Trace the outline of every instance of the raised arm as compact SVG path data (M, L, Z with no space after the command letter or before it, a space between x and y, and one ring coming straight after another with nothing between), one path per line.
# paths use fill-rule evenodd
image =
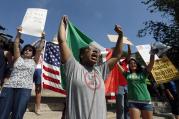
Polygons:
M66 38L66 30L67 26L68 22L67 24L68 20L67 22L67 16L63 16L60 23L58 31L58 41L60 49L61 58L61 62L63 63L67 63L66 62L70 57L72 55L70 50L68 46L67 47Z
M152 69L154 64L155 56L156 55L152 54L150 56L150 61L146 68L148 72L151 72Z
M118 63L117 62L118 68L118 69L121 73L125 72L125 71L122 66Z
M148 72L151 72L152 69L154 64L155 58L155 54L158 53L158 50L154 49L151 45L150 56L150 61L146 68Z
M167 94L170 99L170 100L174 100L174 97L169 89L165 89L165 93Z
M111 58L107 61L108 65L110 70L112 70L112 69L117 62L119 61L122 54L123 40L123 33L120 26L116 25L115 24L115 29L114 29L118 35L118 39L115 47Z
M128 53L126 59L127 57L127 62L128 62L131 56L131 49L130 45L126 45L128 46Z
M36 53L34 59L34 60L36 63L37 64L39 60L41 53L42 49L44 48L45 38L45 33L43 32L42 31L42 35L39 46L36 48Z
M18 27L17 30L17 32L14 43L14 60L17 61L15 60L19 58L21 54L20 53L20 46L19 48L21 35L20 31L22 31L22 27Z

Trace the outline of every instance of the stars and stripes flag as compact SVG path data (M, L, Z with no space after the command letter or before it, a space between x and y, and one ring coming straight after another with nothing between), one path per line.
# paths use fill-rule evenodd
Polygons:
M59 46L58 45L51 42L46 42L45 48L44 51L44 56L43 60L44 58L42 65L42 76L43 88L47 89L64 94L65 94L65 92L63 88L62 89L61 80L61 74L60 67L61 63L60 58Z

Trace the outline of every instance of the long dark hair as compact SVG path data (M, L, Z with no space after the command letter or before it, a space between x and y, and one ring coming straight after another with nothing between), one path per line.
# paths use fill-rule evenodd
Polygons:
M35 47L30 44L28 44L24 46L21 52L21 54L23 54L25 50L25 49L29 47L30 48L32 48L32 56L35 56L36 52L36 51Z
M145 70L146 69L141 66L143 65L139 65L141 64L135 60L137 59L131 58L130 58L128 62L128 65L132 60L136 62L137 66L136 73L139 73ZM130 65L129 67L129 71L132 72L130 68Z

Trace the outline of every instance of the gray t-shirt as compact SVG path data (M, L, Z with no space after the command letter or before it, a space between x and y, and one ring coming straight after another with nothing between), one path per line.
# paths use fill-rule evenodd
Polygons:
M79 64L80 63L73 58L75 57L71 57L64 65L67 84L67 101L66 118L69 119L106 119L106 108L105 91L104 80L102 79L106 79L108 72L109 74L109 69L106 63L103 64L99 66L95 66L95 67L90 69Z
M35 71L36 64L34 60L32 59L24 59L21 57L20 56L14 64L12 72L9 79L5 80L4 87L15 88L21 88L32 89L33 87L33 75Z

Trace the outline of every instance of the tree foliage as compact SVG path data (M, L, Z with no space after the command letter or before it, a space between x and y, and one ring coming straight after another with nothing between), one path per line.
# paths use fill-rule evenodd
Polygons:
M151 13L155 13L157 12L161 13L162 18L167 19L168 21L167 23L159 21L155 21L151 20L147 21L144 22L145 27L137 32L139 37L143 37L147 35L148 34L152 35L154 39L172 47L167 53L167 55L178 69L179 67L179 0L146 0L141 2L149 7L147 8ZM169 19L171 20L168 20Z

